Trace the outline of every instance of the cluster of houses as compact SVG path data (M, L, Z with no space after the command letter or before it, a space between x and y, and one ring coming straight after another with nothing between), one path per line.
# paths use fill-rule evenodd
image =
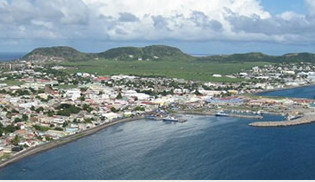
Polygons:
M232 74L234 75L228 75L214 74L211 76L218 78L224 77L233 78L233 79L237 78L246 80L246 82L243 82L242 88L238 88L236 83L234 86L239 92L244 93L251 93L259 91L274 89L311 84L315 83L315 68L314 64L301 62L299 63L287 63L273 64L261 66L256 66L251 69L242 71L243 72Z
M105 76L97 76L93 74L83 73L67 74L58 70L63 67L44 68L40 66L1 73L0 90L0 158L27 148L32 147L100 125L112 122L118 119L142 115L148 112L156 110L162 107L168 109L184 107L192 110L196 109L239 108L278 111L297 108L314 107L314 102L310 100L296 99L277 99L243 96L239 94L250 93L271 89L307 84L313 82L315 77L315 67L305 62L298 65L291 64L269 65L261 67L254 67L249 70L229 76L235 78L243 78L244 82L236 83L218 83L191 81L173 78L153 78L123 75ZM16 82L10 84L12 80Z
M222 92L201 90L201 93L197 94L189 87L182 89L179 87L174 89L172 84L187 85L191 86L196 83L189 83L183 80L172 79L148 78L121 75L109 76L96 76L85 73L79 73L72 75L68 75L60 83L58 73L51 74L51 70L42 68L5 72L1 73L3 83L0 86L0 130L1 134L0 141L0 157L15 153L26 148L33 147L66 136L71 135L96 126L114 121L118 119L142 115L147 112L155 110L161 107L167 107L174 103L186 104L193 103L202 103L206 99L210 98ZM157 94L147 93L148 89L152 91L150 85L158 86L157 82L161 82L160 87L156 88ZM17 82L11 86L7 80L13 80ZM78 85L70 85L74 80L78 80ZM64 88L65 80L67 81L69 88ZM82 82L82 77L86 78ZM163 92L172 90L172 92Z
M315 66L310 63L306 63L300 62L302 63L283 63L279 64L267 65L260 67L257 66L252 68L252 69L242 73L239 73L239 77L244 78L248 80L254 80L253 82L260 84L263 89L270 89L281 88L289 86L297 86L309 84L314 83L315 79Z

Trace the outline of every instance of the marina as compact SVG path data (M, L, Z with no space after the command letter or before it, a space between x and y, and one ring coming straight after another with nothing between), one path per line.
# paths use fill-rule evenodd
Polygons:
M244 114L240 112L236 112L226 111L225 112L219 111L218 112L214 111L177 111L178 114L185 114L202 115L206 115L220 117L227 117L240 118L257 119L261 119L264 117L260 114L256 114L252 113L248 114Z
M300 117L296 119L285 121L271 121L255 122L249 123L249 126L258 127L278 127L293 126L305 124L309 124L315 122L315 113L313 112L309 112L311 113L305 113L303 117Z

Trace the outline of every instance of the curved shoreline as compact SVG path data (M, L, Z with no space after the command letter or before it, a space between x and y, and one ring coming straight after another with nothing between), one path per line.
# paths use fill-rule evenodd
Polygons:
M144 116L139 116L137 117L120 119L112 122L106 123L103 124L80 132L76 134L66 136L54 141L29 148L22 151L13 156L9 157L8 159L4 161L0 161L0 168L2 168L10 164L18 161L29 156L60 146L90 135L94 134L108 127L121 123L134 121L144 119ZM174 113L178 114L203 115L214 116L216 112L216 111L211 110L213 111L179 111ZM271 123L267 122L253 122L249 124L250 126L263 127L269 127L276 122L272 122L273 124L269 125ZM230 117L248 118L257 119L257 117L243 115L239 115L235 114L237 115L231 115ZM285 122L280 120L278 124L282 124ZM280 114L278 113L269 113L272 114ZM315 85L308 85L311 86L315 86ZM307 87L305 86L300 86L303 87ZM285 89L289 89L291 88L287 88Z
M67 136L51 142L33 147L27 149L20 152L4 161L0 162L0 168L2 168L10 164L18 161L24 158L44 151L63 145L79 139L83 137L91 135L96 133L108 127L121 123L134 121L144 119L144 117L142 116L138 116L138 117L119 119L121 120L114 121L109 123L105 123L101 125L82 131L76 134Z
M315 83L311 83L313 84L302 85L296 86L290 86L282 88L278 88L267 90L262 91L258 92L255 92L254 95L259 96L263 96L258 94L273 92L277 91L281 91L285 90L294 89L306 87L310 87L315 86ZM291 97L291 98L295 98L295 97ZM286 98L285 96L282 97ZM301 98L299 97L297 97L297 98ZM279 97L281 97L280 95Z

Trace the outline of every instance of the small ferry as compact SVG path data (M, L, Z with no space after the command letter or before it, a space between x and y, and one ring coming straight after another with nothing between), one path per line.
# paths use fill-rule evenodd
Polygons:
M165 117L167 118L163 118L162 120L168 122L178 122L179 120L177 118L173 117Z
M302 115L287 115L286 117L288 121L298 119L302 117Z
M228 117L228 114L221 112L217 112L215 115L215 116L220 117Z

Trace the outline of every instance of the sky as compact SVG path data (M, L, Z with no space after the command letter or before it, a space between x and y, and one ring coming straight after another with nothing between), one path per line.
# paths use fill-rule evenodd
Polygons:
M84 52L100 52L114 47L131 46L139 47L156 44L168 45L177 47L189 54L205 54L209 55L251 52L262 52L267 54L278 55L295 52L315 52L315 0L0 0L0 52L28 52L38 47L65 46L70 46Z

